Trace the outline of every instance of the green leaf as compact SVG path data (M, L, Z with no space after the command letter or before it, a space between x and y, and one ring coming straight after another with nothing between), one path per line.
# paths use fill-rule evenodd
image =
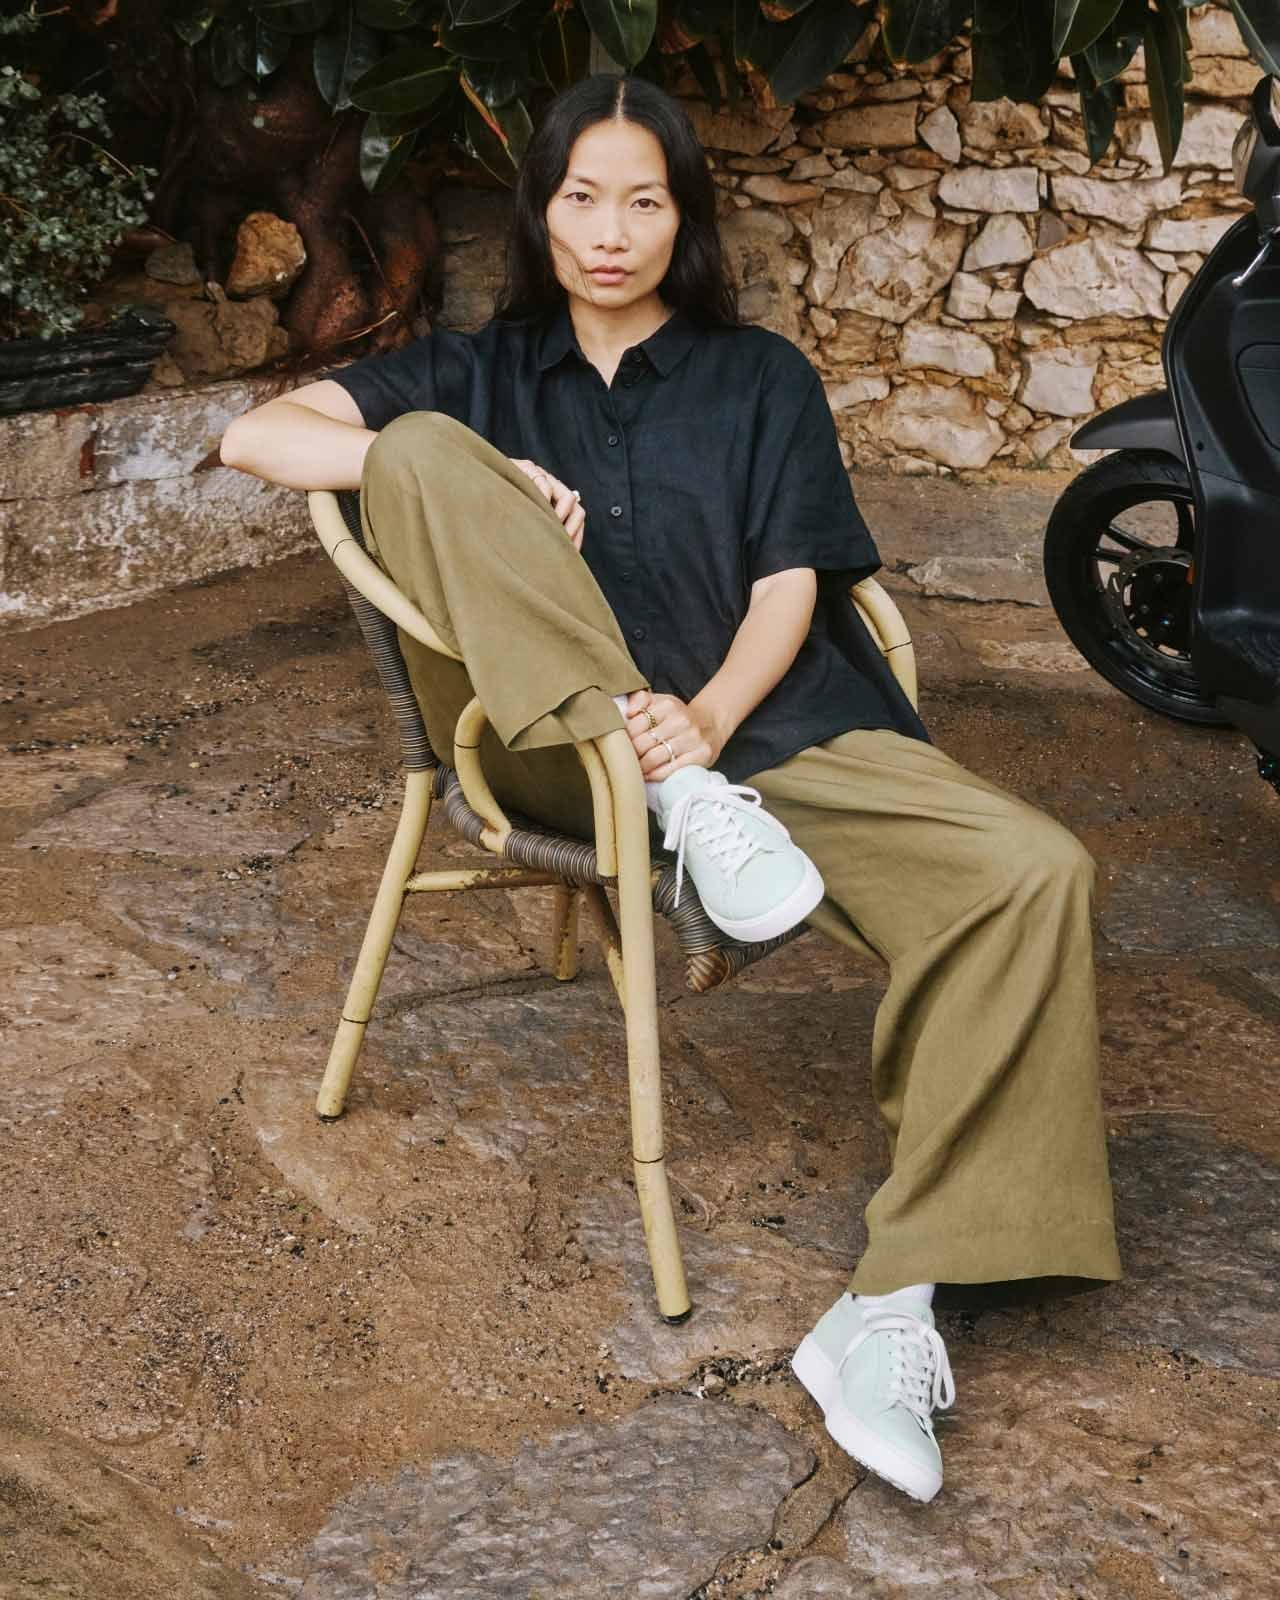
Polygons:
M891 58L898 63L918 63L933 57L960 32L973 10L971 0L887 0L884 41Z
M1146 0L1124 0L1111 24L1086 48L1085 53L1096 80L1100 83L1112 81L1128 67L1143 39L1147 17Z
M249 0L250 8L269 26L287 34L306 34L323 27L328 22L335 0Z
M1076 55L1095 39L1112 21L1120 7L1121 0L1054 0L1054 22L1052 46L1056 57Z
M440 44L445 50L468 61L482 61L517 62L527 59L527 48L524 38L515 28L502 23L492 25L471 27L455 27L445 26L440 29Z
M1183 38L1177 17L1163 4L1158 10L1149 13L1144 36L1145 65L1153 119L1165 172L1170 170L1181 138L1184 112Z
M722 94L719 80L714 61L703 43L698 42L685 52L685 59L704 96L710 105L713 112L718 112L722 103Z
M518 100L513 104L494 108L491 113L501 128L511 158L517 166L522 162L533 130L532 119L523 101Z
M852 5L849 0L816 0L800 20L796 34L770 72L770 83L778 104L791 104L802 94L816 87L845 60L853 46L876 16L876 4Z
M512 186L515 174L508 147L496 131L488 124L469 99L464 106L460 143L469 156L481 165L506 186Z
M1082 118L1090 161L1097 162L1104 155L1113 137L1119 98L1119 86L1114 82L1099 84L1093 74L1086 56L1081 53L1071 58L1080 97Z
M257 81L263 80L284 63L292 44L291 36L273 28L258 20L253 25L248 59L245 63L246 68Z
M241 18L230 21L222 21L210 30L208 38L208 57L211 76L219 87L228 88L251 74L246 66L246 59L250 56L253 25L251 20Z
M400 31L425 19L431 9L426 0L355 0L355 12L358 20L369 27L387 31Z
M388 187L402 169L413 150L417 139L417 133L394 134L385 130L379 117L375 115L369 117L362 131L359 160L360 176L366 190L370 192Z
M975 101L1003 97L1026 102L1038 101L1053 81L1057 68L1057 57L1053 54L1050 9L1042 6L993 4L980 2L974 17L972 94Z
M646 53L652 41L657 21L657 0L581 0L582 8L592 32L610 57L628 68L634 67Z
M733 0L677 0L675 11L676 18L687 33L701 39L716 34L721 30L732 26L734 11Z
M439 48L419 43L400 45L352 85L349 92L352 103L358 107L379 114L399 114L426 108L446 92L456 78L456 68L451 58Z
M793 17L783 22L774 22L760 12L758 0L734 0L733 45L734 60L740 65L749 66L767 74L771 73L797 38L806 21L805 17Z
M1280 77L1280 3L1276 0L1230 0L1231 7L1241 31L1242 37L1255 59L1266 73Z
M195 46L203 40L215 21L215 14L211 7L204 5L192 5L184 8L171 19L171 25L181 40L189 46Z
M316 35L313 47L313 72L319 92L333 111L342 111L351 105L350 86L373 67L381 59L382 47L378 34L356 20L353 13L348 11L346 17L336 26Z
M512 62L476 60L468 62L466 70L468 79L488 110L505 107L524 97L540 80L531 69L527 61Z
M452 21L455 27L477 27L504 17L518 5L521 0L452 0L449 8Z

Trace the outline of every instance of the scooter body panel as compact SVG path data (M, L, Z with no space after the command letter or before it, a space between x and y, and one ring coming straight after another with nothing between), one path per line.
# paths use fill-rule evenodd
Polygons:
M1109 450L1120 449L1160 450L1180 460L1185 458L1174 405L1167 391L1161 390L1130 398L1091 419L1072 436L1072 448Z
M1165 331L1164 364L1197 505L1191 660L1206 691L1223 701L1248 703L1273 724L1280 695L1280 264L1262 266L1239 288L1233 281L1257 255L1259 239L1255 218L1246 216L1224 235L1181 300Z

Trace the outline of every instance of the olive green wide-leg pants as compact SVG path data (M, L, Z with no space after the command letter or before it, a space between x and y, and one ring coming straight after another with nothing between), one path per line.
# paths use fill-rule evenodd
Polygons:
M859 730L828 740L749 780L822 872L828 894L809 921L829 937L882 958L890 973L872 1041L872 1089L888 1130L893 1168L867 1208L868 1245L849 1287L880 1294L913 1282L973 1284L1046 1277L1113 1279L1120 1276L1100 1096L1090 917L1094 864L1072 835L1043 814L960 767L933 746L884 730ZM570 744L622 726L612 697L644 685L604 597L542 495L503 455L462 424L434 413L414 412L389 423L369 449L361 490L362 521L371 552L468 664L468 671L401 639L436 750L447 760L456 713L476 692L496 730L482 754L495 791L505 802L558 827L589 831L590 795Z

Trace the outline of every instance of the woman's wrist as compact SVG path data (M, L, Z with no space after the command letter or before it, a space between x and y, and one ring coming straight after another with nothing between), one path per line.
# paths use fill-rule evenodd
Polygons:
M705 690L688 703L690 713L717 757L737 729L739 719L733 717L727 708L717 702L715 696L707 696Z

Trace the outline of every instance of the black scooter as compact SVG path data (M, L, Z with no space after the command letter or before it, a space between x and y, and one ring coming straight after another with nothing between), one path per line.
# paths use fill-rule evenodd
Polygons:
M1075 447L1115 451L1082 472L1059 498L1046 527L1044 560L1048 589L1058 617L1077 648L1105 678L1143 705L1188 722L1240 728L1259 748L1259 772L1280 790L1280 250L1271 260L1271 247L1280 235L1280 78L1261 79L1232 151L1236 184L1256 209L1225 233L1183 294L1167 325L1161 352L1168 388L1129 400L1092 419L1072 436Z

